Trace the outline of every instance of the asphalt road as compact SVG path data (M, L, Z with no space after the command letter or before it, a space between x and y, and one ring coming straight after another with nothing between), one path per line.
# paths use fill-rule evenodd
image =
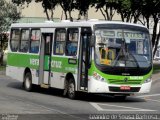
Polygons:
M98 118L103 119L117 119L124 120L128 118L133 119L147 119L152 120L150 119L160 120L160 80L154 80L152 86L151 92L148 94L139 95L127 97L127 99L123 101L118 100L113 98L109 96L99 95L94 95L84 94L79 97L78 100L71 100L62 96L62 91L53 89L45 89L37 88L32 92L26 92L22 87L22 83L10 78L0 74L0 120L38 120L64 120L98 119Z

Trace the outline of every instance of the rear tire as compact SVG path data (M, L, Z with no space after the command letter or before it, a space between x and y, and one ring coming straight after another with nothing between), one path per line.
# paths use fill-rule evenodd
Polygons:
M68 91L67 89L68 97L71 99L75 99L76 97L75 84L74 80L72 79L70 79L68 83Z
M32 91L33 86L32 83L32 77L30 72L27 72L24 77L24 89L29 92Z

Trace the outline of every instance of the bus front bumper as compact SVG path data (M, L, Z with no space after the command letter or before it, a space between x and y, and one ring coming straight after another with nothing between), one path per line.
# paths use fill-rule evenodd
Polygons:
M91 93L123 93L127 94L142 93L149 93L151 88L151 85L152 81L150 82L139 85L121 85L113 84L109 84L106 82L98 81L94 79L91 79L88 83L88 92ZM122 87L129 87L130 89L121 90Z

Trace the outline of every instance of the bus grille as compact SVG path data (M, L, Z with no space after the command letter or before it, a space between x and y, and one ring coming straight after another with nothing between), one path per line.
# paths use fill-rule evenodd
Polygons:
M109 87L109 91L114 92L139 92L140 88L141 87L131 87L130 90L121 90L120 87Z
M119 80L109 79L109 83L112 84L141 84L141 80L129 80L127 81L123 80Z

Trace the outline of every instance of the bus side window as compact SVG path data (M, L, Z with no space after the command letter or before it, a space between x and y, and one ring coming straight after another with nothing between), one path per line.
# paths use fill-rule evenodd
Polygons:
M66 49L66 55L71 56L75 56L77 53L78 40L79 34L78 28L70 28L67 30L67 34Z
M27 30L22 29L24 30L21 30L21 37L20 48L20 52L27 52L28 51L29 41L29 30L25 29Z
M20 36L20 30L18 29L13 29L15 30L11 30L11 36L10 45L11 49L13 52L17 52L19 46Z
M30 41L31 39L30 44L30 53L38 53L39 51L39 45L40 41L39 43L40 39L40 34L41 36L40 30L36 29L38 30L31 30L31 37Z
M54 54L63 55L64 53L65 44L66 34L66 30L63 28L58 28L60 29L56 29L55 36L55 40L54 47L53 51L54 49Z

